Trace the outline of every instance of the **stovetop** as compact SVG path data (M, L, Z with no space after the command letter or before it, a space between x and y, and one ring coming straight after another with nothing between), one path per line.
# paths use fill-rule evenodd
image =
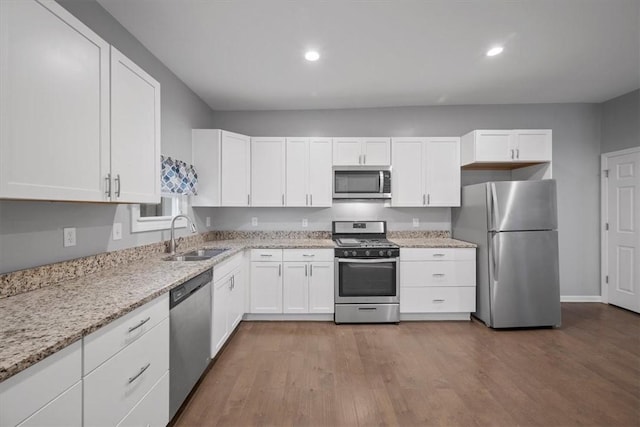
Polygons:
M350 248L397 248L398 246L386 239L382 239L378 238L374 239L364 238L338 238L335 240L337 247Z

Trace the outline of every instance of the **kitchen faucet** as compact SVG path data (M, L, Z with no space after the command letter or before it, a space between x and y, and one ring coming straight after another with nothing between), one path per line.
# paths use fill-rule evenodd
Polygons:
M175 221L179 218L185 218L188 222L190 224L190 228L192 233L196 233L197 229L194 223L186 214L180 214L173 217L171 221L171 228L170 226L171 235L169 244L169 248L170 254L174 255L176 247L175 234Z

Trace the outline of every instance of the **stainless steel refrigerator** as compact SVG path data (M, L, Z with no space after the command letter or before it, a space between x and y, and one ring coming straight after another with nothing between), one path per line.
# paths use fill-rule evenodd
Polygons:
M454 209L452 215L453 237L477 244L477 284L475 316L490 327L497 328L560 326L561 320L559 284L557 217L556 186L555 179L534 181L515 181L493 182L464 186L462 190L461 207Z

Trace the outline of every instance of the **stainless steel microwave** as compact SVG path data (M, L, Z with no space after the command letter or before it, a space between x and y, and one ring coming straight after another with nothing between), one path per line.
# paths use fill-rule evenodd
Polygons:
M333 166L333 199L391 199L391 166Z

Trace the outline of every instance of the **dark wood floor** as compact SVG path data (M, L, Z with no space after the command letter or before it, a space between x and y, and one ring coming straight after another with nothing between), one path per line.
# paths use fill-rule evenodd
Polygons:
M202 382L176 423L177 426L339 426L360 425L531 426L640 426L640 315L603 304L568 303L562 306L563 326L559 329L494 331L477 322L405 322L399 325L339 325L317 322L243 322L227 347Z

